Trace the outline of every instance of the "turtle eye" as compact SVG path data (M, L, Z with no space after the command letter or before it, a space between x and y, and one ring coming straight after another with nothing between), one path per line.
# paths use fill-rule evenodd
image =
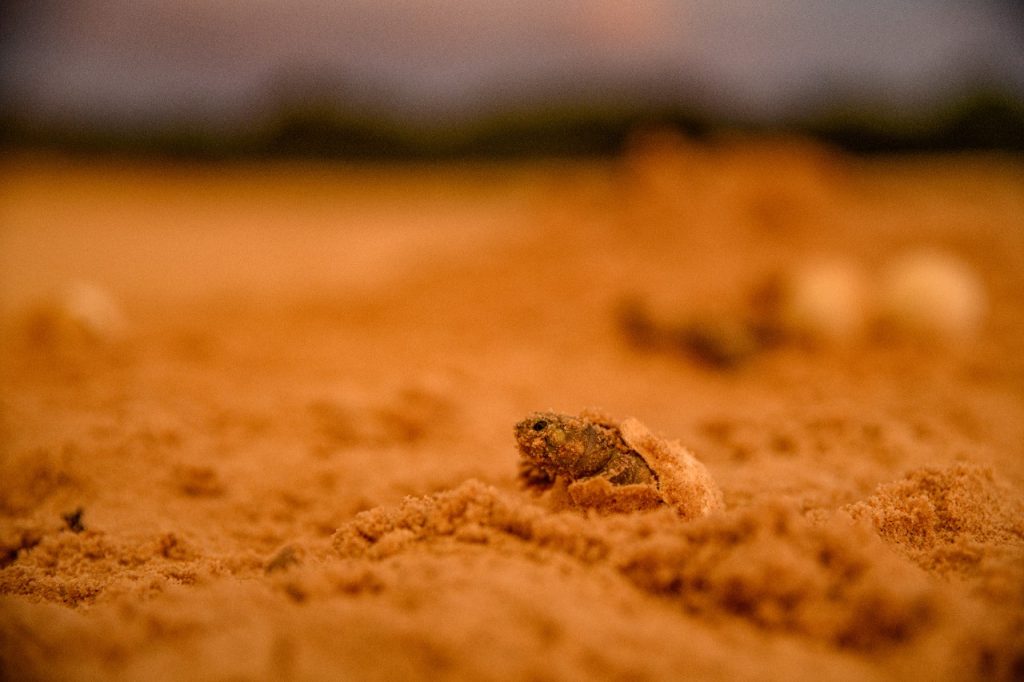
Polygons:
M537 432L541 431L547 427L548 422L542 419L533 423L532 429Z

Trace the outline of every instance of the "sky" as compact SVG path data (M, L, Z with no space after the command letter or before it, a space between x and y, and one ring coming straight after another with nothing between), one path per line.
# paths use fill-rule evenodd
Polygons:
M737 117L764 121L825 103L839 91L892 111L915 111L975 84L998 85L1024 99L1024 14L1013 1L978 0L352 0L346 1L274 0L7 0L0 23L0 86L5 106L41 119L115 122L129 126L193 119L228 125L259 115L278 95L325 88L340 100L399 118L443 122L522 102L593 97L612 93L679 103L698 103Z

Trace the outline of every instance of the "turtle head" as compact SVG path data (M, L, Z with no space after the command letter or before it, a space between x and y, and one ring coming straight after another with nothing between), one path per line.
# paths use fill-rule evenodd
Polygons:
M551 455L561 449L569 439L570 435L567 429L567 417L554 413L536 412L516 424L514 431L517 444L522 455L527 459L541 466L552 464Z
M515 431L516 440L525 461L552 476L564 476L573 479L594 475L605 466L614 453L615 447L600 431L598 427L585 418L542 412L533 414L516 424Z

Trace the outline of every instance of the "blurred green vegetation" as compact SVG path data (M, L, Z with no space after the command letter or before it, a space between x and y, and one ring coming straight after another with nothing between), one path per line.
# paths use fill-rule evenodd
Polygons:
M379 160L425 160L593 156L613 155L620 151L633 130L655 126L671 127L697 138L723 131L805 134L858 154L990 150L1024 153L1024 102L1004 92L980 88L923 116L904 117L840 103L815 114L767 125L721 119L695 107L639 106L623 101L572 105L528 106L505 110L456 125L409 125L388 117L340 105L325 99L283 101L267 117L249 126L229 131L186 124L129 131L113 126L44 124L7 115L0 117L0 150L42 149L82 154L107 154L205 160L277 158Z

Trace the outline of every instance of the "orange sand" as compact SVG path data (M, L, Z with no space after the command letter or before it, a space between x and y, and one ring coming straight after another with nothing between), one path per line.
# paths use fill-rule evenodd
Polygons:
M853 159L800 142L736 140L705 147L668 140L614 163L390 168L283 166L210 168L8 159L0 183L0 678L7 679L910 679L1022 679L1024 666L1024 166L1010 158ZM692 355L633 347L618 326L616 310L632 296L664 318L734 314L766 273L822 256L842 255L877 273L892 257L920 246L955 253L979 273L990 299L989 316L973 341L862 337L815 346L782 343L729 370L704 365ZM704 463L724 493L725 510L688 522L667 508L632 514L556 511L518 488L513 424L536 409L573 413L593 406L685 444ZM127 336L91 339L58 326L41 336L26 316L34 303L74 278L95 282L124 306Z

